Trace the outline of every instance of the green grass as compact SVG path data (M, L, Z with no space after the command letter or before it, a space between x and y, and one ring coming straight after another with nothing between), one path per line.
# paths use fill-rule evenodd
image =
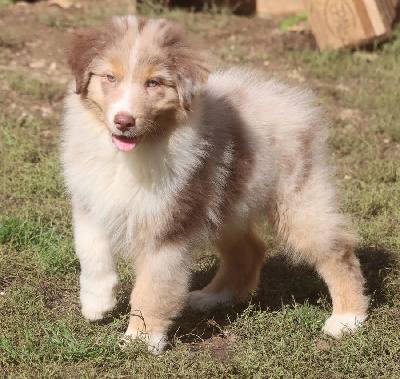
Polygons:
M279 30L282 32L286 31L297 24L300 20L301 21L307 20L307 14L305 13L301 13L303 14L293 16L282 21L282 22L279 27Z
M10 30L10 29L3 26L0 26L0 47L13 48L20 48L23 46L24 40L21 36L18 35L18 31L16 29ZM0 9L1 7L1 2L0 4Z
M6 79L11 89L20 95L28 97L32 100L50 100L57 94L61 91L65 90L65 86L57 83L51 82L44 82L37 79L31 76L21 74L12 72L8 74Z
M0 0L0 10L3 7L5 7L9 5L13 4L17 1L15 0Z
M163 378L168 377L269 377L328 378L397 377L400 370L400 230L400 93L400 29L396 28L392 41L376 49L377 59L368 61L348 51L319 53L306 51L289 52L280 58L291 69L298 68L312 85L333 120L331 132L331 161L337 169L337 182L342 191L343 211L352 218L362 239L358 251L371 299L370 316L363 329L350 337L335 341L323 335L320 329L331 308L326 288L317 276L305 267L292 267L278 254L283 248L262 229L271 255L261 273L260 289L249 304L220 308L201 315L186 309L169 332L170 349L161 357L149 356L140 341L121 348L119 339L127 326L129 311L128 299L132 280L129 266L122 261L118 264L121 280L118 292L119 306L100 323L89 323L80 315L79 292L79 263L74 253L70 209L61 180L57 144L44 140L41 132L51 129L57 134L58 119L46 119L33 113L24 123L19 122L20 112L9 108L9 97L36 104L50 100L56 102L59 85L16 74L6 75L7 89L0 99L0 377L117 377ZM207 283L216 271L217 261L211 251L198 251L193 275L193 288L199 288ZM218 28L229 20L230 15L213 13L208 28ZM100 21L102 16L84 21L79 14L61 28ZM358 110L357 116L346 120L338 117L343 109ZM192 26L192 32L206 32L206 24ZM179 19L183 13L167 13L167 17ZM198 16L188 12L187 19Z

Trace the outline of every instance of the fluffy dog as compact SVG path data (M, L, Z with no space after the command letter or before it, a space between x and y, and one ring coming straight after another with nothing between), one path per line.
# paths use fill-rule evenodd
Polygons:
M62 162L66 185L71 194L76 252L81 263L80 294L83 316L90 320L99 320L116 305L115 290L118 281L115 265L116 254L120 254L133 262L135 283L131 298L131 316L126 334L135 337L144 336L156 355L165 348L168 328L189 299L191 307L200 309L244 299L256 288L266 251L264 243L255 233L255 226L260 219L268 219L278 234L288 245L288 253L295 262L302 261L314 266L327 285L333 302L333 313L323 327L324 332L334 337L353 330L365 320L368 300L363 293L363 277L353 249L355 238L347 229L345 217L339 215L326 159L326 121L307 90L290 87L275 80L265 80L250 72L237 68L212 72L210 55L187 41L181 28L165 20L128 17L115 17L109 25L90 27L72 34L67 48L68 62L76 79L66 98L62 142ZM192 248L200 243L212 243L218 249L221 259L220 268L212 282L201 290L188 293Z

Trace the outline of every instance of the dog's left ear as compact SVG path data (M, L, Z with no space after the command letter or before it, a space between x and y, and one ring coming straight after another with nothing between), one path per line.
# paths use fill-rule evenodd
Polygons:
M89 83L91 74L91 65L93 61L101 52L107 44L109 40L109 34L106 27L98 26L94 26L74 32L68 37L66 48L68 63L75 78L76 86L76 93L79 94L83 93L86 89Z
M167 48L171 60L176 71L177 85L177 89L181 105L185 110L190 111L191 107L192 98L200 88L207 80L210 73L214 65L214 57L210 52L200 49L186 39L184 29L179 25L169 22L165 22L165 24L159 29L163 31L163 45Z
M193 97L198 91L202 85L206 83L209 75L212 69L213 56L208 52L196 49L191 49L185 56L181 55L177 64L177 89L181 105L185 110L190 111Z

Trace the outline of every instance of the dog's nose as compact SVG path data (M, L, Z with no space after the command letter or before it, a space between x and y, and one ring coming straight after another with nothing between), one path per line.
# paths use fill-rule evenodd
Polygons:
M123 132L124 132L135 126L135 120L132 116L127 114L119 113L114 118L114 123L119 130Z

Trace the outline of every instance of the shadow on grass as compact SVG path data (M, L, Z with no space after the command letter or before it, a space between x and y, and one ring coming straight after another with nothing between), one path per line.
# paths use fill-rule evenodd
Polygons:
M299 304L321 305L321 298L330 301L329 293L325 284L312 268L305 266L296 266L292 264L281 254L267 259L261 272L259 288L256 294L250 301L264 310L271 311L278 311L282 309L282 305L293 304L294 301ZM179 338L183 343L194 343L209 339L215 335L220 335L223 328L235 320L237 316L247 307L248 303L228 307L218 307L203 313L199 313L187 308L177 320L170 334L171 339ZM383 304L391 303L391 297L386 284L388 274L396 265L396 260L393 253L380 249L367 247L357 251L366 281L366 292L371 298L371 307L375 308ZM193 289L199 289L209 283L218 268L214 265L207 270L195 273L193 280Z
M250 301L266 311L278 311L282 309L282 305L293 304L294 300L298 304L306 303L321 306L321 298L329 299L329 294L326 286L313 269L306 266L294 266L281 254L267 259L261 272L259 289ZM183 311L172 327L169 334L169 340L173 342L179 340L184 343L196 345L217 336L222 336L224 327L233 322L248 306L248 302L229 307L224 305L205 312L197 312L187 307ZM395 267L395 258L393 254L384 250L368 247L359 250L358 254L366 280L366 291L372 298L372 307L377 307L382 304L392 302L385 283L389 271ZM130 310L129 299L132 285L129 281L121 283L119 288L118 305L108 316L98 323L102 325L108 324L129 314ZM194 273L192 283L192 290L201 288L208 284L217 271L218 265L213 263L208 269Z
M397 259L394 253L389 251L374 247L365 247L358 252L358 254L366 281L367 294L371 297L371 308L376 308L384 304L388 304L391 305L393 300L390 288L390 283L389 278L393 277L391 274L398 264Z

